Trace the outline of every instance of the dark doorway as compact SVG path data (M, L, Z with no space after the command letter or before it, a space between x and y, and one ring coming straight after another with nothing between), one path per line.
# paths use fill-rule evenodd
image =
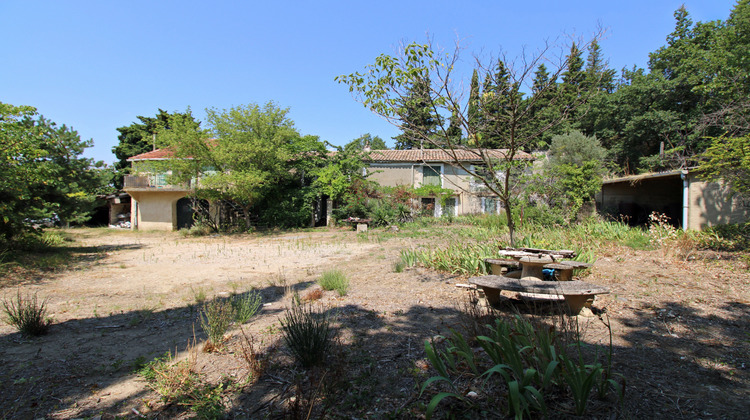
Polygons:
M199 200L187 197L177 200L176 207L177 229L188 229L192 227L194 223L195 217L196 204L199 204Z

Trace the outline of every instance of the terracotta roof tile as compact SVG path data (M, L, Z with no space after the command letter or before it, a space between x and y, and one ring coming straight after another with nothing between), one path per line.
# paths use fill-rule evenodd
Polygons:
M374 150L370 152L369 160L376 162L450 162L456 159L460 161L474 162L482 160L479 149L462 149L452 152L440 149L412 149L410 150ZM486 149L482 151L491 157L502 159L506 156L507 149ZM533 155L520 151L516 153L515 158L519 160L524 159L533 159Z
M127 159L128 161L151 160L155 160L168 159L174 157L174 153L169 149L158 149L148 152L136 155L131 157Z

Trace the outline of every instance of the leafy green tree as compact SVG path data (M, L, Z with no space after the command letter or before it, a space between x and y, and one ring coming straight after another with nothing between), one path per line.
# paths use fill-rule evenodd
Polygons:
M300 137L288 115L288 109L279 108L273 101L261 106L254 104L221 110L206 109L208 129L204 130L193 120L174 116L170 119L171 129L160 130L159 139L175 151L175 159L170 160L169 164L173 170L174 181L187 183L193 179L200 179L195 185L195 197L212 201L226 201L240 209L247 227L252 223L251 210L272 197L278 198L279 185L300 184L305 175L325 153L324 146L313 136ZM302 197L297 197L296 205L305 200L304 193Z
M604 161L608 152L595 137L586 136L577 130L564 135L557 135L552 137L548 154L548 160L544 163L542 172L533 176L532 181L527 190L527 194L542 198L547 205L563 213L566 218L574 218L584 203L592 202L595 194L601 187L604 171Z
M726 182L734 193L750 197L750 134L739 137L721 137L714 139L703 155L699 168L702 177L708 180Z
M531 111L541 96L535 95L525 98L520 86L525 85L534 69L543 62L553 63L549 45L537 53L514 61L502 59L502 63L521 63L516 67L503 66L507 76L501 72L494 59L492 67L481 67L479 76L491 81L492 91L482 93L478 109L480 125L471 124L468 109L461 98L466 98L466 92L458 90L464 84L457 82L460 78L452 73L459 59L457 47L452 55L436 54L431 45L411 43L397 56L381 55L362 72L338 76L336 81L346 84L360 102L397 126L401 126L403 111L402 104L411 100L414 85L429 81L425 88L430 93L419 96L428 103L419 108L436 113L434 129L425 124L403 132L410 144L426 143L451 153L461 150L475 154L481 165L467 165L456 158L453 162L481 182L504 203L511 243L515 242L514 233L513 202L519 195L517 176L529 162L517 159L523 152L531 151L538 145L542 134L561 122L586 99L586 95L571 95L575 99L569 100L558 93L552 83L541 88L545 92L555 92L550 102L561 110L554 119L543 125L535 123L536 115ZM445 121L455 113L471 146L458 144L448 136ZM568 69L568 61L556 62L549 79L555 80ZM490 148L503 148L502 153L491 152ZM498 84L499 79L506 80Z
M159 109L155 117L136 116L139 122L134 122L127 126L116 128L119 133L118 138L118 145L113 147L112 151L118 160L114 165L115 173L115 186L122 189L123 183L123 177L130 172L131 166L127 159L133 156L151 151L164 145L156 143L156 134L161 130L170 129L170 118L183 118L196 122L189 109L184 113L176 112L172 113Z
M57 218L64 224L84 221L91 210L95 198L94 193L101 185L101 178L92 167L93 161L80 156L85 148L91 146L92 140L83 141L76 131L64 125L59 127L54 123L38 115L35 108L27 106L16 106L0 103L0 233L5 244L21 233L34 231L34 221Z
M372 150L384 150L389 149L383 139L378 136L373 137L370 133L366 133L358 138L353 140L345 145L344 149L348 151L358 150L359 151L363 151L367 146Z

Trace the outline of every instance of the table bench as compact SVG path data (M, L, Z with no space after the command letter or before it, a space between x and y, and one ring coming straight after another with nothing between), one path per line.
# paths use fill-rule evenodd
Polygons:
M500 291L504 290L514 292L561 296L565 299L572 315L578 315L589 299L593 299L598 294L609 294L609 288L581 281L548 281L515 279L496 275L483 276L470 278L469 283L478 286L483 290L488 302L495 305L500 299Z

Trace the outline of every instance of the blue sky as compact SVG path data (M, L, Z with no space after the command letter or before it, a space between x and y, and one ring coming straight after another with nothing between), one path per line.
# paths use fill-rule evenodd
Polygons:
M353 100L346 87L333 81L335 76L361 70L381 53L393 54L401 42L426 41L428 33L439 45L450 47L458 37L462 40L464 61L470 64L474 54L496 55L502 50L515 57L523 46L533 48L567 34L588 37L600 26L608 31L600 44L613 69L647 65L648 53L665 44L665 38L674 28L673 12L684 3L694 21L726 20L736 0L524 1L275 1L24 1L0 1L0 101L16 105L31 105L52 121L74 127L84 139L94 139L94 145L84 155L110 163L115 159L110 149L117 144L117 127L131 124L138 115L154 116L159 108L171 111L183 111L190 105L196 118L203 119L205 107L223 108L272 100L291 110L289 115L301 134L312 134L339 146L365 133L382 136L391 147L398 131Z

